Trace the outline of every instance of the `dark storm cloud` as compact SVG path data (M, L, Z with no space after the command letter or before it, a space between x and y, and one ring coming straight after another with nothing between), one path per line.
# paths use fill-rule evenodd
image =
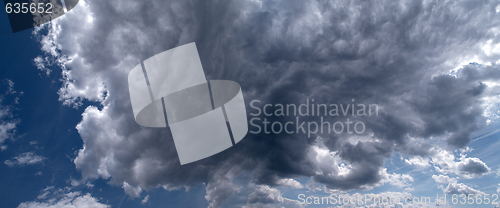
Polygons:
M278 186L284 178L308 177L333 189L364 189L379 183L384 177L381 172L385 161L395 151L410 155L428 156L433 154L429 149L429 144L413 144L410 137L427 138L450 135L446 140L450 148L462 148L468 144L471 132L484 123L483 110L480 100L488 87L482 82L500 79L498 66L467 65L454 76L447 74L455 65L450 68L449 63L460 64L459 58L477 54L485 61L498 60L498 55L486 56L477 44L491 39L495 44L500 41L490 29L499 24L500 19L493 9L497 3L486 1L454 1L445 3L413 1L261 1L88 1L88 5L71 10L80 16L69 13L57 23L62 29L52 40L61 45L60 52L73 60L66 63L66 81L60 92L62 100L76 101L86 99L101 101L106 106L102 110L92 107L87 108L78 129L85 145L74 162L85 178L103 177L118 185L125 183L146 189L162 186L168 189L205 183L210 206L218 206L238 189L230 182L243 171L252 171L255 183ZM354 103L377 104L381 107L379 116L361 118L366 124L365 137L374 141L350 143L351 134L324 134L322 142L329 152L337 152L340 159L350 163L349 172L342 176L336 168L324 168L327 162L315 160L318 153L311 151L318 141L303 134L284 135L248 134L245 139L235 146L212 157L182 167L179 163L169 129L141 128L134 121L128 93L127 73L142 60L158 53L191 42L196 43L207 78L234 80L242 86L247 106L251 100L258 99L264 103L305 103L306 99L315 99L316 103ZM93 21L80 17L92 12ZM289 119L284 117L271 117L275 121ZM335 122L337 118L327 117L328 121ZM318 119L304 117L304 121Z
M472 64L465 67L458 72L457 77L450 75L442 75L434 77L423 92L417 92L412 95L410 102L413 107L420 115L425 124L422 130L418 135L425 138L430 136L451 133L453 134L447 139L447 143L452 146L462 148L466 146L470 140L470 133L477 129L484 121L481 120L483 111L479 98L486 87L482 82L492 80L496 80L500 79L499 66L482 67L479 71L479 67Z

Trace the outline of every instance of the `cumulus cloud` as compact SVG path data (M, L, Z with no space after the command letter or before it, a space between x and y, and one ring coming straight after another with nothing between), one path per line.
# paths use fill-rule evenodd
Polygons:
M457 159L453 153L449 151L443 150L438 150L436 154L432 158L432 162L435 166L435 168L438 172L450 174L457 174L465 178L471 178L480 177L490 172L490 168L483 162L478 158L473 158L467 157L467 155L463 153L460 154L460 158Z
M448 177L449 176L443 175L433 175L432 178L437 182L435 183L444 184L448 184L446 187L442 185L439 185L438 188L442 189L445 195L446 194L459 194L457 195L463 194L467 195L472 194L483 194L485 193L475 189L474 189L463 183L459 183L458 184L457 179Z
M483 162L478 158L467 158L463 160L462 160L458 166L458 170L462 173L466 175L468 177L480 177L486 174L490 171L490 168Z
M410 183L414 181L413 177L408 174L399 174L393 173L391 174L386 174L385 179L384 179L381 181L385 183L385 182L397 187L402 188L407 187L411 185Z
M463 177L467 179L474 178L478 178L490 173L491 169L481 160L479 158L471 157L467 157L466 151L473 151L469 148L462 150L458 157L452 151L440 148L436 146L429 149L429 157L414 156L404 160L407 164L415 165L421 167L429 167L432 165L436 171L446 174L456 174Z
M478 190L472 188L462 183L451 183L442 191L446 194L463 194L467 195L472 194L485 194L485 193Z
M429 162L429 158L424 158L420 156L414 156L416 157L407 158L409 159L404 159L405 163L407 163L411 165L414 165L424 167L430 166Z
M301 189L305 187L299 182L295 180L290 178L285 178L287 179L281 179L276 183L280 186L289 187L299 189Z
M217 2L195 1L98 1L83 1L69 13L44 26L49 30L36 29L47 57L62 68L63 82L58 94L64 105L81 106L84 99L97 102L96 106L86 106L77 129L84 143L74 161L84 178L103 178L124 189L130 196L137 196L143 190L159 187L169 189L188 188L204 182L207 190L206 198L212 206L217 206L241 188L231 182L241 173L251 171L254 182L259 185L301 187L290 178L311 177L312 181L336 190L368 189L387 182L400 186L410 182L411 176L387 174L384 170L385 161L396 152L413 157L443 157L433 162L443 171L459 170L463 176L480 177L487 166L473 158L465 159L459 164L445 152L430 151L428 140L438 138L449 151L468 146L471 133L487 123L498 102L493 98L497 89L494 84L500 79L499 53L495 48L500 42L497 35L500 20L494 10L498 3L462 1L441 2L425 1L385 1L377 3L369 1L223 1ZM234 147L201 161L180 166L169 128L157 129L140 127L134 121L127 88L127 73L141 61L158 53L191 42L196 43L207 78L233 80L241 84L246 102L257 99L265 103L302 103L309 98L319 103L367 103L376 103L381 107L379 116L360 118L366 125L366 132L353 142L352 134L327 134L309 138L305 135L249 135ZM289 117L269 117L274 121L283 121ZM409 163L422 165L426 162L409 159ZM423 143L413 144L413 138L422 139ZM328 121L335 122L337 118L327 117ZM315 118L302 118L307 121Z
M48 187L44 189L42 194L37 198L44 201L38 201L24 202L19 205L18 208L56 208L67 207L84 208L88 207L99 208L108 208L112 206L100 203L99 200L91 196L89 193L83 194L80 192L71 192L65 189L54 190L54 187ZM52 197L46 197L49 195L55 195Z
M409 186L413 181L413 177L407 174L387 173L387 169L373 164L375 162L382 163L383 157L378 158L373 158L378 153L370 153L372 154L371 158L364 159L364 155L356 155L362 162L345 160L337 151L330 151L324 144L325 140L320 138L312 145L308 156L312 162L316 164L314 167L315 175L312 177L313 181L319 182L325 184L327 189L334 189L347 191L354 187L361 189L368 190L387 183L397 187L402 188ZM382 144L367 142L367 143L358 143L356 146L360 148L370 148L369 150L373 151L373 147L377 147ZM372 172L365 169L367 165L371 165L377 170ZM377 179L370 182L368 180L370 179ZM370 154L368 150L366 154ZM357 182L361 180L363 182ZM364 146L360 147L363 144Z
M25 165L32 165L34 164L41 163L45 158L41 156L37 155L33 152L25 152L15 157L10 160L7 160L3 163L11 167L18 165L22 166Z

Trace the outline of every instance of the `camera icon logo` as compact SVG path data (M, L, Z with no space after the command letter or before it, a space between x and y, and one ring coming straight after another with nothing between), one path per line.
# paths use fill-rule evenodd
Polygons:
M224 80L213 80L207 81L201 63L195 43L194 42L165 51L147 59L132 69L128 76L129 92L135 120L139 125L147 127L169 127L171 131L181 165L193 162L213 155L231 147L243 139L248 131L247 117L243 95L240 85L234 81Z

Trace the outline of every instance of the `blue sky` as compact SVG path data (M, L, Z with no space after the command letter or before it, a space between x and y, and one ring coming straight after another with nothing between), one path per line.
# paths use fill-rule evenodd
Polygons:
M445 3L422 1L381 2L373 5L367 2L313 1L296 2L248 0L239 2L115 1L82 1L69 13L38 28L12 34L6 13L0 15L1 56L0 87L0 120L3 129L11 129L0 133L0 207L61 207L65 205L127 207L330 207L327 205L301 204L298 195L324 197L333 194L376 194L386 196L434 197L447 195L448 204L453 194L500 194L500 43L500 3L494 1ZM209 158L185 165L179 163L170 130L141 127L133 119L126 78L131 68L154 54L195 41L207 79L232 79L241 85L249 114L249 102L256 99L266 103L301 103L311 98L324 103L348 103L355 98L358 103L378 103L381 107L381 116L360 119L367 124L367 132L360 135L332 134L309 138L305 135L248 134L238 145ZM271 121L286 121L290 117L268 117ZM448 205L448 207L470 207L470 205ZM473 207L493 207L482 204ZM306 122L316 119L308 116Z

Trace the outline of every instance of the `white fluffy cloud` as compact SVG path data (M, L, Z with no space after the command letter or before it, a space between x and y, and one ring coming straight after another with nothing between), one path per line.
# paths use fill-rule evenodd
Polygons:
M436 154L432 158L432 162L435 166L436 170L442 173L451 174L457 174L463 177L468 179L482 176L490 172L490 168L483 162L478 158L471 158L466 156L468 155L461 153L459 158L457 159L453 153L449 151L445 150L438 150Z
M411 165L417 165L415 166L425 167L430 166L429 159L430 158L424 158L420 156L414 156L416 157L407 158L409 159L404 159L405 162Z
M451 183L442 191L446 194L463 194L467 195L472 194L476 195L479 194L485 194L485 193L478 190L474 189L470 187L465 184L461 183Z
M439 184L447 184L447 186L446 187L442 185L438 185L438 188L442 189L444 194L466 194L464 195L473 194L483 194L485 193L475 189L474 189L463 183L459 183L458 184L457 179L448 177L449 176L443 175L433 175L432 178Z
M293 179L289 178L283 178L285 179L281 179L276 183L281 186L294 188L297 189L302 189L304 186L299 182Z
M384 176L386 178L381 181L384 183L388 183L394 186L401 188L407 187L411 187L411 182L415 181L414 180L413 177L408 174L397 174L395 173L387 174L385 169L385 173Z
M315 170L318 175L325 178L329 178L329 180L335 180L339 181L350 180L351 177L355 178L358 173L357 173L356 169L359 169L359 167L355 167L363 164L351 164L347 161L343 160L338 154L340 153L334 151L330 151L324 144L324 140L320 138L311 147L309 158L316 163L316 168ZM387 173L387 168L380 168L377 173L381 180L376 183L371 184L360 187L363 189L370 189L387 183L388 184L401 188L409 187L413 181L413 177L408 174ZM367 142L368 145L372 142Z
M444 174L456 174L462 177L467 179L474 178L478 178L490 173L491 169L482 161L478 158L472 157L467 157L466 151L473 151L469 149L464 150L460 153L458 158L451 150L442 149L436 146L430 149L431 155L427 157L417 156L412 157L403 160L408 164L423 167L429 167L432 165L435 169L437 171Z

